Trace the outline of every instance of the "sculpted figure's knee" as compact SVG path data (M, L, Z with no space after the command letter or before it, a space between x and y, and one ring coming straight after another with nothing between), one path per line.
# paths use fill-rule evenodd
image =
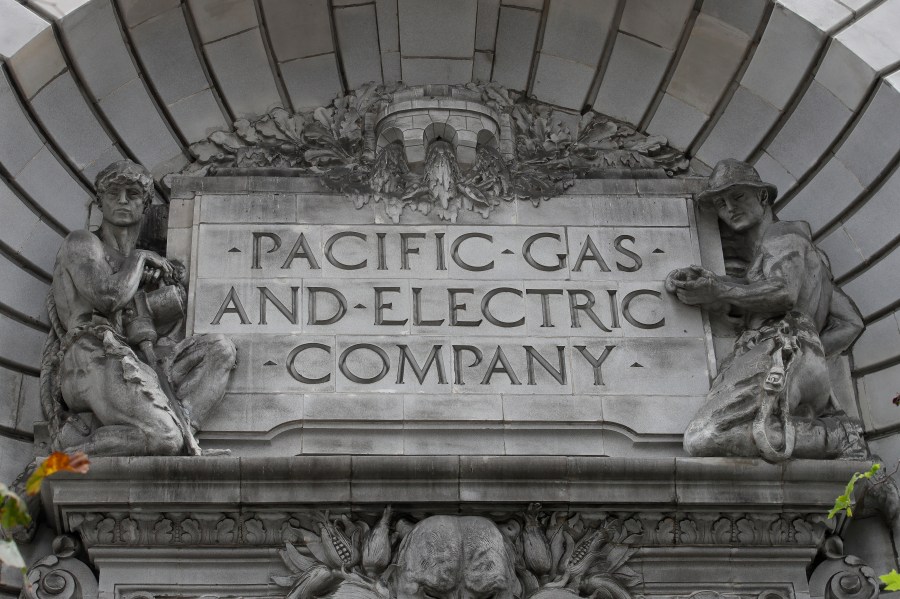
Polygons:
M73 429L84 438L82 445L94 455L169 455L202 453L194 436L196 426L170 381L170 372L157 357L157 342L162 332L170 334L184 314L183 269L153 252L136 248L143 216L153 197L153 178L144 167L126 160L109 165L96 176L97 201L104 219L96 233L82 230L69 233L57 256L48 310L52 327L42 361L41 401L55 448L70 444ZM235 364L235 346L221 335L205 340L193 361L182 370L199 399L201 417L224 395L228 374ZM75 426L74 412L90 415L91 427Z
M861 316L851 301L834 286L828 262L812 241L808 224L776 220L771 209L778 189L762 181L753 166L736 160L719 161L709 178L708 189L698 194L696 200L715 209L722 224L736 233L743 243L742 254L749 257L747 270L742 277L718 275L697 265L678 269L668 275L665 288L683 303L716 312L738 314L743 317L743 331L715 381L706 402L685 433L684 448L692 456L760 456L773 462L792 458L796 447L804 456L825 458L835 454L823 445L826 435L810 426L797 427L798 416L813 421L834 411L825 357L847 351L863 329ZM860 450L847 440L842 455L858 455Z

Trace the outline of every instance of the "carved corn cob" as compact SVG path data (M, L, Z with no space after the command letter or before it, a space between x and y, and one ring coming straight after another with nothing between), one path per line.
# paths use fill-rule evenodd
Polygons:
M523 538L525 563L531 572L537 576L542 576L549 573L551 566L551 551L550 544L538 520L538 513L539 505L531 505L525 515L525 525Z
M608 539L608 534L604 531L599 530L588 534L576 545L574 550L568 561L566 568L568 574L570 578L575 578L584 574L593 564L600 555L601 549Z
M368 536L364 544L362 560L363 566L368 575L375 577L381 574L390 562L391 548L389 526L391 514L391 508L387 505L381 518Z
M359 562L360 553L357 547L358 531L353 534L349 540L340 528L327 520L319 523L319 528L323 549L331 565L336 568L347 569L351 568Z

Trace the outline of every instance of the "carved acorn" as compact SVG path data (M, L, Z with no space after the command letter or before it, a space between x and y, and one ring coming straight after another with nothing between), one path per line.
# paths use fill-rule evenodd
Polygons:
M381 574L390 562L391 554L391 547L389 526L391 515L391 508L387 505L379 521L365 540L362 557L362 564L367 574L376 577Z
M330 521L326 512L325 516L319 523L319 530L323 549L327 562L331 567L347 570L358 564L360 560L360 552L358 548L359 538L359 530L355 529L349 539L340 527Z
M525 525L523 537L524 559L529 570L537 576L542 576L548 574L552 566L550 544L538 519L540 504L531 504L525 514Z

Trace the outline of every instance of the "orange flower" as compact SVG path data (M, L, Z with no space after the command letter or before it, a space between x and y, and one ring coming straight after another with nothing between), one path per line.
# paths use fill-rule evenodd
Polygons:
M54 452L49 455L32 474L28 479L26 483L26 493L29 495L36 495L40 490L41 484L45 478L57 472L64 471L79 473L83 474L88 472L90 463L85 453L79 451L71 455L61 452Z

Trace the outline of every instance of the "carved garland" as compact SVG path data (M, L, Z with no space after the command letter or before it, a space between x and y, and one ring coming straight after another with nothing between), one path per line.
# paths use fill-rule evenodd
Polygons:
M351 196L358 208L372 201L382 203L388 216L397 223L404 208L427 214L434 211L441 219L455 221L460 210L473 210L485 217L502 201L527 200L536 203L562 193L578 177L603 177L625 169L632 176L673 176L688 173L688 159L667 145L666 138L638 133L633 127L590 110L581 116L545 105L494 83L470 83L463 86L406 86L369 84L333 101L329 106L293 114L279 107L260 118L236 120L231 131L219 131L190 147L197 159L182 172L193 175L230 174L290 169L293 175L318 175L329 188ZM500 139L490 135L478 140L459 141L448 123L472 114L489 114L499 129ZM400 124L394 137L377 125L393 124L386 114L408 110L416 113L423 130ZM421 146L419 159L410 160L410 140ZM471 156L464 161L461 156L464 150Z

